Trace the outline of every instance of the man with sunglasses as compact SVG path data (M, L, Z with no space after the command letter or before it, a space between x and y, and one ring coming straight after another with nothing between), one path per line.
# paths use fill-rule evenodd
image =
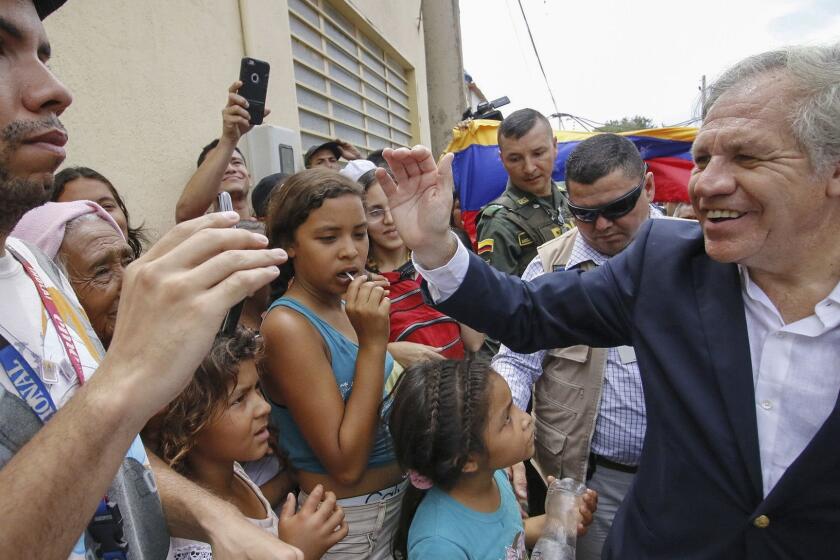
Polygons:
M451 154L436 165L431 153L422 147L384 151L398 184L379 174L398 229L426 283L427 293L441 311L525 353L549 347L583 344L598 348L633 344L643 377L647 427L637 475L614 519L603 553L604 559L779 560L793 558L836 558L840 516L840 401L840 150L840 45L793 47L759 54L740 61L716 80L704 102L704 120L692 147L694 163L688 192L700 220L648 220L629 247L599 267L585 272L572 270L549 273L530 282L492 270L459 245L444 226L451 204Z
M520 354L503 345L491 365L510 385L514 403L524 410L533 394L533 413L536 420L536 453L532 461L542 474L586 480L589 487L598 492L599 502L588 532L577 541L577 560L597 560L615 514L634 478L646 431L646 419L642 385L633 347L595 348L576 346ZM566 184L575 228L539 247L537 256L525 270L521 279L529 281L548 272L563 270L591 270L625 249L648 218L662 215L650 205L654 194L654 181L634 144L626 138L613 134L601 134L581 142L569 156L566 163ZM539 489L532 484L528 489L534 493Z

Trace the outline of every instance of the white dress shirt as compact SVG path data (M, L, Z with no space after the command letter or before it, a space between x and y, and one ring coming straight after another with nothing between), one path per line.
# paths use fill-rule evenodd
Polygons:
M776 308L760 288L751 281L745 268L739 266L742 280L742 296L746 318L755 390L755 402L764 495L769 493L787 469L805 448L830 415L840 393L840 282L827 298L817 304L813 315L787 325ZM429 271L415 261L416 268L427 282L430 294L435 302L444 301L456 291L465 278L469 265L468 251L459 243L455 255L444 266Z
M746 268L739 265L752 364L759 445L762 470L764 495L768 495L787 469L806 447L834 409L840 389L840 285L836 286L826 299L817 304L813 315L786 325L781 315L765 293L750 278Z

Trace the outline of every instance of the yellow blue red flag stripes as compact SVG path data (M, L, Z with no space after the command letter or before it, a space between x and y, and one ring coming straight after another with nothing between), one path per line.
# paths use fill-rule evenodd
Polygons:
M500 121L474 120L465 130L453 129L453 138L446 151L454 153L453 170L456 192L459 197L464 225L471 238L475 241L475 220L480 209L502 193L507 181L507 176L499 156L497 142L497 129ZM671 127L619 133L634 142L655 177L656 190L655 202L687 201L687 185L692 164L690 149L698 129L687 127ZM554 168L553 177L557 182L565 179L565 160L579 142L600 133L587 132L554 131L558 144L558 153Z

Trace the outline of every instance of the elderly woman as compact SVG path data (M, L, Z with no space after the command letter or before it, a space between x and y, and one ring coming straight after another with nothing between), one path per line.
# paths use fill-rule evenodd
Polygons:
M11 235L35 245L63 269L102 344L107 348L113 335L123 276L124 268L134 259L134 252L127 242L119 225L102 207L90 200L59 203L48 203L27 213L20 221Z

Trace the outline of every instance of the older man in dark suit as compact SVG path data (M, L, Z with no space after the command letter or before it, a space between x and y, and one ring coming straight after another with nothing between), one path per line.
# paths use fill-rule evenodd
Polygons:
M528 283L494 271L460 247L445 229L451 198L450 155L437 167L425 147L385 152L399 185L380 175L402 238L411 248L430 295L444 312L522 352L581 343L598 347L634 345L643 375L649 426L637 478L616 518L604 554L606 558L719 559L827 558L835 556L840 516L840 408L837 401L840 384L840 52L840 45L772 51L744 60L725 73L711 89L705 120L693 146L695 167L688 187L700 224L667 220L650 221L627 250L592 272L557 272ZM607 212L608 204L590 211Z

